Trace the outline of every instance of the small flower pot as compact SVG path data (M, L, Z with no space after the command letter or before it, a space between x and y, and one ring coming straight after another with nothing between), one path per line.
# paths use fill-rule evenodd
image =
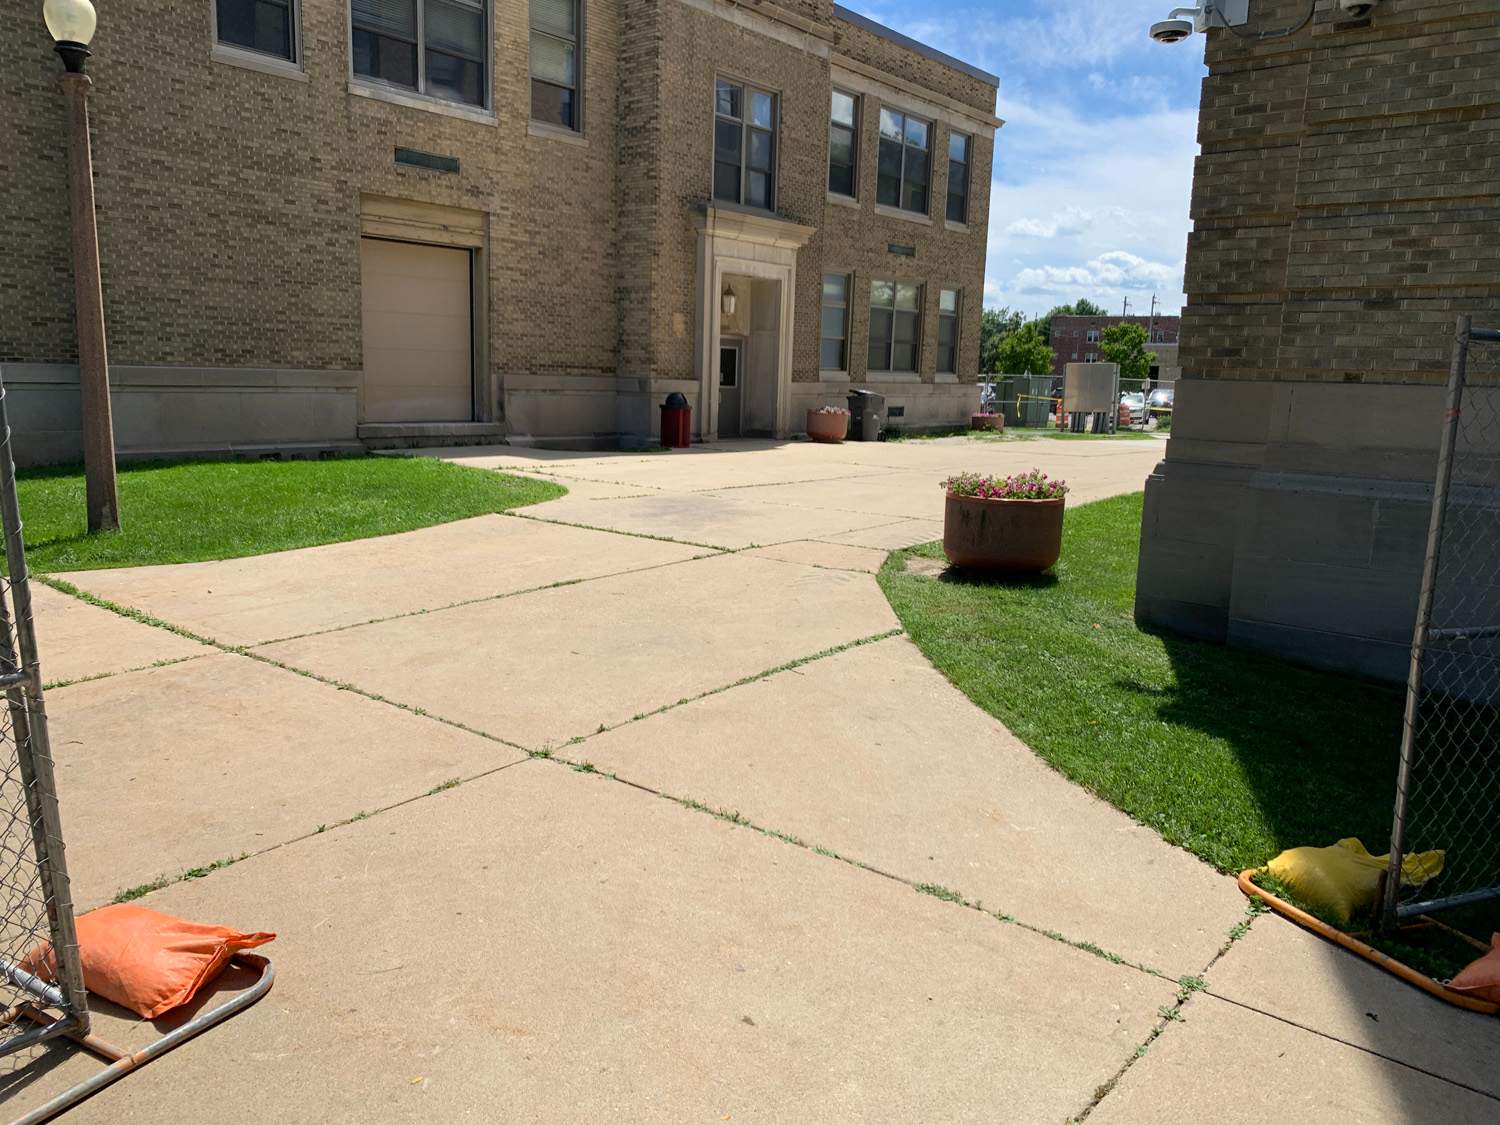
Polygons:
M1004 430L1004 416L997 414L976 414L971 416L971 431L992 431L999 432Z
M1010 499L986 499L957 495L950 491L946 498L943 547L946 556L954 567L979 570L1037 573L1052 567L1060 558L1065 498L1038 500Z
M835 444L844 442L850 425L850 415L846 413L825 413L811 410L807 412L806 431L809 439L815 442Z

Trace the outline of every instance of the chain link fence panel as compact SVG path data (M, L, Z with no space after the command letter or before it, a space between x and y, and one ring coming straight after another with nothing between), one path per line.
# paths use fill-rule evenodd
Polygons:
M1500 331L1474 328L1466 316L1458 322L1411 661L1383 920L1389 928L1422 914L1500 899ZM1416 858L1427 852L1441 852L1443 860L1424 865Z

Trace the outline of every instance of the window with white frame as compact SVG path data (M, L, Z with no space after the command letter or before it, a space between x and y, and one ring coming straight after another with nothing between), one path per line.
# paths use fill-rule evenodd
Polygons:
M832 93L830 124L829 192L854 199L857 193L858 133L859 102L857 96L835 89Z
M929 210L929 193L931 162L930 150L931 128L929 123L899 111L882 108L880 115L880 131L877 190L877 203L926 215Z
M969 169L971 138L967 135L954 132L949 137L949 150L946 217L948 221L966 225L968 218Z
M1088 342L1099 342L1100 338L1100 330L1097 328L1092 328L1087 331L1086 337Z
M937 350L937 372L947 374L958 374L960 291L952 289L942 289L940 293Z
M871 287L868 368L873 371L913 373L919 369L922 286L912 283L874 280Z
M848 274L826 274L823 278L820 347L820 370L842 372L847 371L847 349L850 278Z
M536 121L575 131L580 129L580 99L582 0L530 0L531 118Z
M442 99L478 106L488 104L489 0L351 0L353 71L358 76Z
M772 93L729 80L716 80L713 194L714 199L770 211L775 209L775 175L777 112L777 97Z
M215 0L215 29L217 41L223 45L250 51L291 62L297 62L296 0Z

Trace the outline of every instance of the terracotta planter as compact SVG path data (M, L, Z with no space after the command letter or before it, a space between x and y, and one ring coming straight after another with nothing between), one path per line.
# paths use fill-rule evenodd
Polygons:
M807 413L806 432L811 441L825 443L842 443L846 438L850 423L850 416L846 413L821 413L811 410Z
M954 567L1019 572L1041 572L1055 564L1060 557L1065 499L1033 500L1000 500L961 496L949 492L946 501L943 551Z
M976 414L971 416L971 430L978 431L1004 431L1004 416L996 414Z

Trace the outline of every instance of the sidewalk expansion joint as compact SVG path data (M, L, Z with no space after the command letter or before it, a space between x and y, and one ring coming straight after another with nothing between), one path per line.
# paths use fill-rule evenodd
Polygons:
M719 545L686 540L665 536L593 525L556 518L551 518L514 511L508 511L500 514L507 517L616 535L702 549L721 554L735 553L735 549Z
M1183 1022L1183 1010L1195 993L1208 992L1207 977L1209 971L1225 957L1235 945L1248 934L1256 918L1267 910L1262 903L1254 901L1247 904L1245 916L1228 929L1225 941L1198 975L1180 978L1177 982L1179 989L1174 1003L1159 1009L1159 1019L1148 1035L1110 1078L1097 1089L1088 1105L1068 1119L1069 1125L1081 1125L1107 1096L1117 1087L1131 1067L1147 1054L1150 1048L1173 1024Z

